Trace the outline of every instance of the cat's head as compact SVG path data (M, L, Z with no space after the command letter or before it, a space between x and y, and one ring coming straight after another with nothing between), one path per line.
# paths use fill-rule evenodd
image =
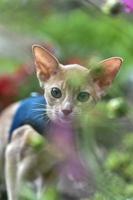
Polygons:
M52 55L49 51L38 45L33 45L33 51L35 59L36 70L38 79L39 79L40 85L44 90L44 94L47 104L47 113L50 119L53 121L57 120L61 122L71 122L75 116L80 116L82 111L90 109L94 104L98 100L104 95L106 90L112 83L112 82L120 68L122 63L122 59L118 57L114 57L104 60L97 65L97 67L91 69L77 64L68 65L64 65L60 64L56 57Z

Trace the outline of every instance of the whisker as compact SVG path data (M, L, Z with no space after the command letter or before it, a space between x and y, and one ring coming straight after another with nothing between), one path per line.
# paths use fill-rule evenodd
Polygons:
M74 116L75 115L80 115L80 113L73 113L72 115Z
M51 108L49 108L44 105L42 106L44 107L40 107L38 106L32 109L50 109L51 111Z
M44 113L36 113L35 112L34 117L37 116L45 116Z
M50 119L48 117L46 120L47 125L49 123Z
M46 116L43 114L39 114L37 115L36 115L33 117L34 119Z
M36 108L31 110L35 111L46 111L48 109L42 109L41 109Z
M41 113L46 113L47 111L51 111L51 109L44 109L46 108L42 109L36 108L31 110L34 112L39 113L43 112Z
M47 106L45 104L37 103L33 103L34 105L45 106Z
M39 115L45 115L46 113L47 112L37 111L33 111L34 116Z
M49 119L48 118L44 118L44 116L37 116L33 119L44 120L45 120L45 122L46 124Z

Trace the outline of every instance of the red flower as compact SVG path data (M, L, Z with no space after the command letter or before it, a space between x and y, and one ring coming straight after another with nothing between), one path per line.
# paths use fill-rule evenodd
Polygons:
M14 80L12 76L6 75L4 75L0 77L0 101L1 107L4 107L8 105L14 100L18 93L18 87Z
M1 76L0 79L0 97L1 95L4 96L12 96L16 94L17 94L17 85L14 80L12 76L4 75L5 76Z

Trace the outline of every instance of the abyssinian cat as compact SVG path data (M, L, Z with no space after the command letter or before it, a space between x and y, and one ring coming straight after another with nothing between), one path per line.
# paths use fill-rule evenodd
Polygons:
M71 135L71 125L77 116L82 116L83 112L90 109L94 103L98 101L112 82L120 68L122 63L122 59L118 57L113 57L103 61L98 64L100 72L77 64L67 65L62 65L49 51L38 45L33 45L33 52L35 60L36 72L40 85L44 91L44 96L37 96L28 98L12 105L4 111L2 113L0 117L0 169L1 179L3 179L3 175L5 172L5 179L8 197L9 200L17 200L19 191L21 187L21 181L26 180L33 182L38 179L41 180L38 189L42 188L44 182L46 182L46 175L49 169L54 169L58 162L69 158L70 154L76 154L73 140L72 142L66 137L62 137L60 133L57 138L55 133L55 136L51 141L47 141L42 150L37 152L32 148L31 141L36 140L40 137L44 138L44 134L47 136L49 124L54 124L52 131L55 132L64 132ZM57 126L61 128L61 131L57 128ZM63 126L65 130L62 131Z

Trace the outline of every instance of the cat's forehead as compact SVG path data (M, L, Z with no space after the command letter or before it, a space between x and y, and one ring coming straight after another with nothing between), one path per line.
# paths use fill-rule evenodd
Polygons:
M87 84L88 86L89 76L89 71L90 73L89 69L86 68L82 66L77 64L72 64L74 65L69 65L61 66L62 70L61 74L62 78L62 83L65 83L65 85L70 86L76 88L78 88L82 86Z
M78 64L70 64L68 65L61 65L62 68L67 71L75 71L76 70L82 72L80 71L85 72L89 71L88 70L87 68Z
M67 85L78 88L79 87L82 85L82 86L87 84L88 86L89 78L90 80L89 75L90 70L80 65L76 64L72 64L70 65L61 65L60 64L58 73L55 74L57 75L52 76L48 82L46 83L49 85Z
M70 78L72 76L87 76L89 72L89 69L86 68L80 65L76 64L72 64L68 65L62 65L61 68L62 68L64 73L65 73L66 79L67 77Z

